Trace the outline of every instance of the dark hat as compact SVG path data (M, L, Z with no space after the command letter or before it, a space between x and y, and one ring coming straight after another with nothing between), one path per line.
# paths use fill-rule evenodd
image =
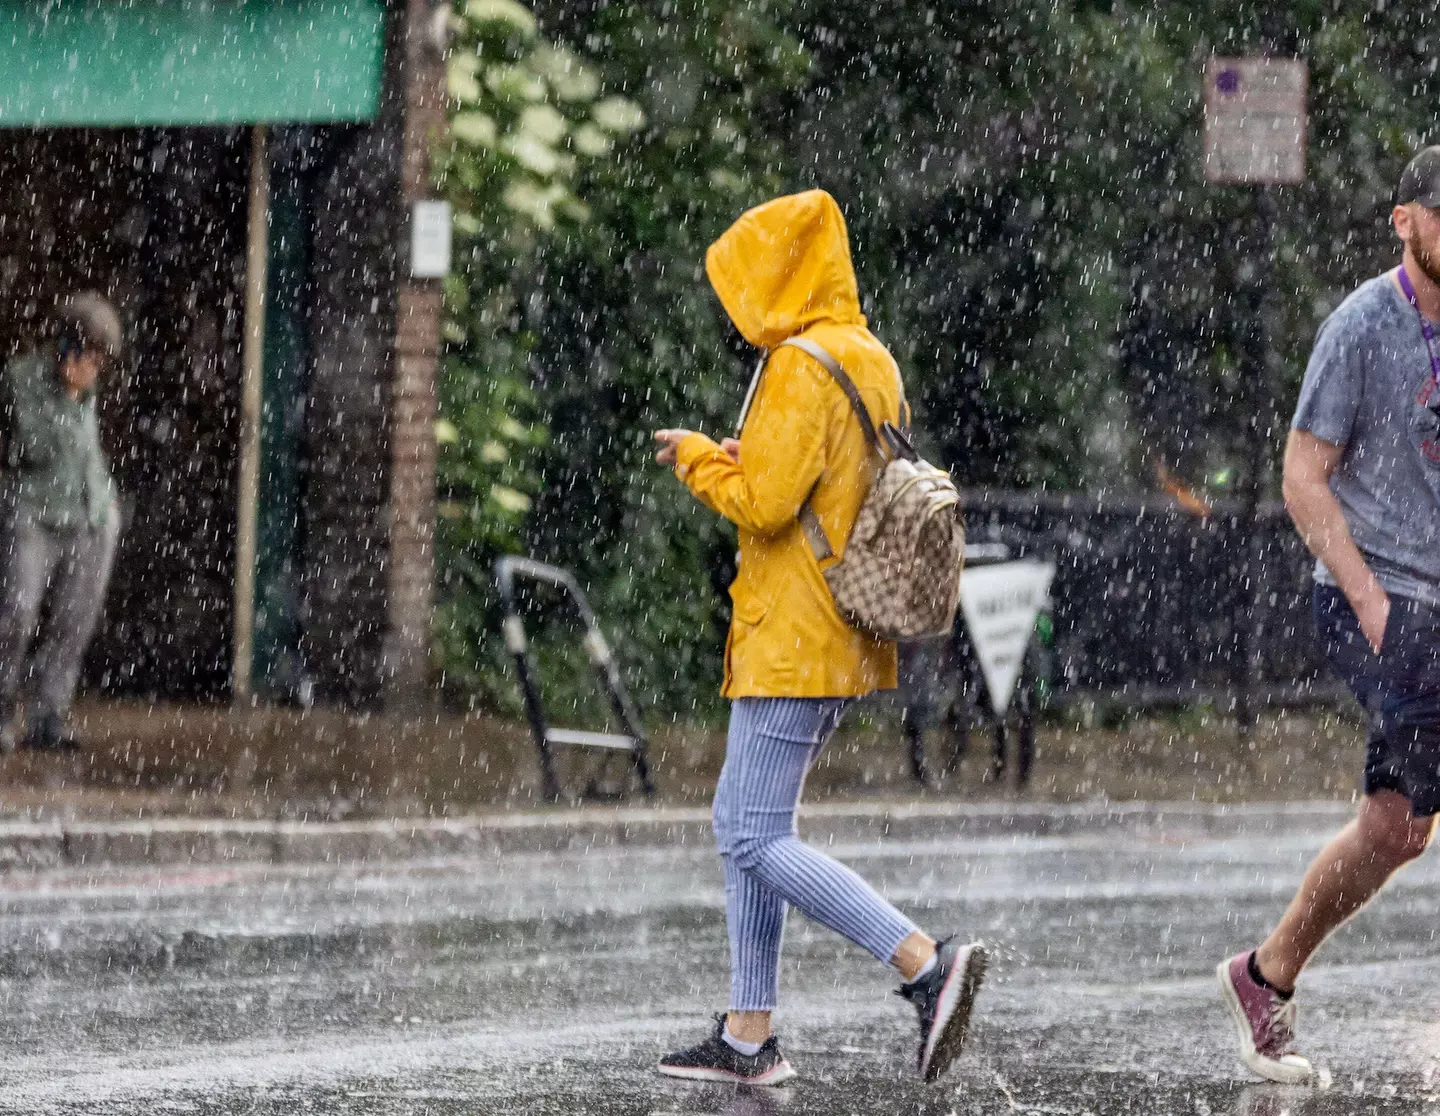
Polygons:
M119 316L109 301L96 291L81 291L64 298L57 308L55 317L62 333L71 335L81 349L99 351L112 360L120 355L123 344L123 330Z
M1440 208L1440 144L1424 148L1415 155L1402 172L1396 192L1396 204L1401 205L1414 202L1428 208Z

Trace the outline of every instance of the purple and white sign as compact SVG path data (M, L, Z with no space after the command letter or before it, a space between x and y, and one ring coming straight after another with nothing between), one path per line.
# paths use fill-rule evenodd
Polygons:
M1238 58L1211 57L1205 71L1204 175L1207 182L1222 184L1281 184L1302 182L1305 176L1308 72L1304 61L1260 57Z

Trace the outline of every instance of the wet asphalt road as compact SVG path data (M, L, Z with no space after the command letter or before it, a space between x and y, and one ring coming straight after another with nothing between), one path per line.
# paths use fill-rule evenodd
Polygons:
M846 942L791 915L780 1032L801 1079L788 1089L749 1091L668 1082L649 1069L658 1053L705 1032L708 1013L724 1005L726 958L719 873L707 849L622 849L363 868L205 868L0 877L0 1002L5 1017L0 1113L332 1114L593 1113L603 1116L799 1113L1173 1114L1258 1116L1440 1112L1440 1028L1433 1005L1440 982L1440 863L1422 860L1328 946L1302 985L1302 1045L1327 1071L1327 1088L1292 1090L1249 1082L1236 1061L1211 972L1218 958L1255 940L1278 913L1324 830L1231 839L1121 830L1068 837L835 842L831 848L934 931L986 937L998 950L967 1053L941 1085L924 1087L911 1074L913 1017L886 971Z

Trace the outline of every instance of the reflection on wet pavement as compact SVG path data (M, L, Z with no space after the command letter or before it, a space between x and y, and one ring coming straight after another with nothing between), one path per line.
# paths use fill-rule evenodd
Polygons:
M1326 1087L1297 1089L1253 1083L1239 1067L1212 980L1215 960L1257 938L1277 915L1324 831L1256 838L1135 832L889 843L838 840L833 847L932 930L987 937L998 953L968 1052L940 1086L924 1087L913 1077L913 1017L881 967L828 932L791 918L778 1027L800 1079L787 1089L755 1090L671 1082L650 1070L658 1054L700 1033L725 996L726 955L719 875L707 849L614 849L362 869L338 867L12 877L0 896L0 1004L8 1022L0 1110L7 1113L382 1114L594 1113L598 1116L804 1116L841 1113L1264 1116L1440 1113L1440 1027L1430 1006L1440 977L1440 870L1422 860L1328 946L1301 986L1300 1044L1326 1071Z

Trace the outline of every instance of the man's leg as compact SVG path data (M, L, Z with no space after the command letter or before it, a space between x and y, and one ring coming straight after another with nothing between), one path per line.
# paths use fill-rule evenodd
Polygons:
M1434 828L1434 817L1413 817L1409 800L1395 791L1381 790L1364 797L1359 813L1315 858L1279 924L1256 952L1256 965L1267 982L1284 993L1292 990L1300 972L1325 938L1374 896L1401 866L1423 853Z
M1303 966L1329 933L1364 905L1402 865L1421 854L1428 845L1440 803L1440 612L1414 600L1394 596L1380 654L1365 654L1364 675L1350 663L1356 641L1337 651L1333 645L1343 641L1349 629L1336 627L1328 633L1328 655L1375 716L1367 753L1364 800L1357 818L1329 843L1309 869L1299 891L1276 930L1258 950L1255 960L1262 978L1282 992L1290 991Z
M1292 996L1299 973L1327 936L1373 897L1399 867L1426 849L1440 802L1440 615L1412 600L1394 595L1380 653L1373 653L1349 605L1337 589L1317 585L1314 603L1317 633L1330 663L1371 716L1364 776L1364 798L1358 816L1328 843L1311 865L1280 923L1259 949L1231 957L1216 968L1222 995L1236 1027L1242 1061L1254 1072L1271 1080L1293 1083L1309 1079L1312 1065L1294 1050L1296 1007Z
M49 531L22 511L16 511L6 541L8 546L3 565L3 584L0 588L0 718L8 718L13 712L20 688L26 657L34 632L44 593L55 563L57 550Z
M69 537L57 569L51 616L36 656L36 669L39 679L36 716L31 718L33 725L38 718L64 719L72 701L85 651L92 636L104 602L118 538L118 515L112 512L105 525L97 530L80 530Z
M1425 850L1433 825L1429 803L1436 787L1437 741L1433 731L1424 731L1425 712L1434 708L1440 680L1431 661L1435 644L1431 611L1394 596L1381 654L1373 653L1348 602L1337 589L1317 585L1314 598L1316 633L1329 661L1372 718L1364 774L1364 796L1359 813L1314 859L1281 922L1256 952L1255 963L1263 980L1284 994L1292 990L1302 968L1327 936L1373 897L1396 870Z

